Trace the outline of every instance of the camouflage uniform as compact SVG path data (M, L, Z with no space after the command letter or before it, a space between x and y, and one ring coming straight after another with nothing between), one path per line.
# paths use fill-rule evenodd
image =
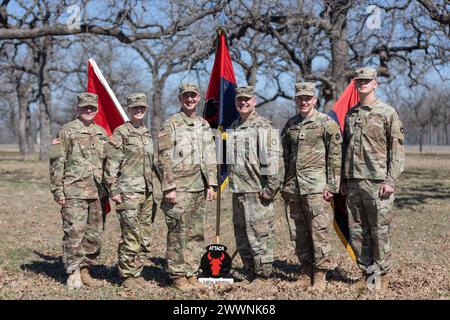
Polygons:
M196 113L189 117L181 110L172 116L163 123L159 138L159 162L162 173L162 192L176 190L176 204L170 204L164 198L161 207L165 215L168 229L167 240L167 250L166 254L169 274L172 278L189 277L195 275L200 265L201 256L204 252L204 227L206 215L206 189L210 187L217 187L217 163L215 151L215 145L212 132L208 123ZM195 91L198 95L198 88L190 84L183 84L180 88L180 97L184 92Z
M101 238L104 228L104 221L105 217L104 206L106 198L106 192L102 184L103 171L105 155L105 148L108 138L103 128L92 123L88 128L78 119L63 125L52 144L50 159L50 187L56 201L65 199L65 204L61 210L64 234L63 239L63 261L68 274L72 273L81 267L90 265L100 253L101 247ZM78 103L80 107L92 105L97 107L97 95L84 93L78 96Z
M402 124L395 109L380 100L376 100L373 104L366 106L358 104L347 113L345 121L344 146L344 171L343 175L347 184L347 203L349 214L351 245L357 256L359 266L366 274L371 266L378 267L382 274L386 274L391 268L391 248L389 238L391 215L394 199L394 193L387 199L380 199L379 193L380 187L383 183L395 187L396 181L404 167L404 136ZM357 79L376 79L376 70L369 68L362 68L357 71Z
M280 186L283 169L281 158L281 148L278 132L272 129L271 122L254 111L244 122L240 119L233 122L227 132L227 159L229 175L229 185L232 193L234 233L237 247L245 269L249 276L256 275L262 277L268 277L272 272L273 254L273 199L277 193ZM237 97L253 97L253 87L242 87L237 89ZM262 200L259 196L262 191L270 196L272 200Z
M107 160L105 168L105 180L110 190L111 197L121 194L122 203L115 205L121 228L121 239L118 249L118 266L120 275L124 278L131 277L139 277L142 271L145 258L145 253L150 251L151 233L151 218L153 199L152 194L153 188L152 184L153 176L152 170L154 157L152 138L147 128L142 125L136 129L130 121L116 128L107 148ZM145 94L133 94L127 98L127 107L147 106Z
M311 116L304 119L299 114L288 120L282 132L283 155L285 167L283 190L286 199L289 199L290 217L295 220L296 230L296 253L301 263L317 268L328 269L332 268L332 251L329 232L333 221L333 216L330 204L323 199L323 191L327 190L332 193L338 193L339 189L341 162L341 147L342 139L339 126L332 118L314 109ZM296 96L301 95L315 96L315 83L297 83L296 88Z

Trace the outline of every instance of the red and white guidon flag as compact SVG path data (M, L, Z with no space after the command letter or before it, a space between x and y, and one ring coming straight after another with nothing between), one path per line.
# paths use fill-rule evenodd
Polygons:
M94 120L96 124L104 128L109 137L111 136L115 129L129 119L109 85L94 60L91 57L88 61L88 73L87 92L97 94L98 98L98 112ZM109 213L111 209L109 201L106 201L105 206L105 212Z
M96 124L104 128L108 135L111 136L114 131L114 129L129 120L126 114L112 90L94 60L91 57L88 61L88 77L87 92L97 94L98 98L98 112L94 120Z

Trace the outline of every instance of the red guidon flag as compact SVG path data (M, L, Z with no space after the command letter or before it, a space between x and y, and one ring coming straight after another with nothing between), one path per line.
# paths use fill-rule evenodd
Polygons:
M96 124L104 128L109 137L111 136L115 128L116 128L125 122L129 120L126 114L112 90L94 60L91 57L88 61L88 75L87 92L96 94L98 97L98 112L94 120ZM106 203L106 214L111 210L108 200Z
M96 124L104 128L109 136L111 136L115 128L116 128L125 122L129 120L126 114L112 90L95 62L92 58L88 60L88 77L87 92L97 94L98 98L98 112L94 120Z
M348 220L348 214L346 208L346 197L336 193L333 197L332 204L334 211L334 227L337 234L353 261L356 261L356 256L350 244L350 240ZM334 119L340 126L342 135L344 128L346 115L349 110L356 105L359 100L359 98L353 79L351 82L343 92L330 111L328 115Z

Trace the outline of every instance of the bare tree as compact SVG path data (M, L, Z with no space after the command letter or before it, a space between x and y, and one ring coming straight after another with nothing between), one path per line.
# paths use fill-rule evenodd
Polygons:
M231 32L231 38L253 37L250 30L269 35L275 40L276 45L287 54L291 69L296 70L297 79L316 81L321 84L321 95L328 110L353 76L353 70L362 65L378 63L378 75L391 79L398 73L408 76L412 84L416 84L423 78L423 74L432 67L439 73L438 67L448 62L449 58L447 54L450 44L442 26L429 17L423 7L412 1L405 1L384 6L378 3L376 8L383 12L379 26L367 27L368 19L373 18L366 10L370 3L340 0L327 0L315 2L281 0L275 1L262 0L252 1L240 0L238 4L231 9L233 25ZM421 20L410 18L420 16ZM403 28L402 33L397 30ZM415 61L420 60L420 65ZM440 75L444 79L445 75Z

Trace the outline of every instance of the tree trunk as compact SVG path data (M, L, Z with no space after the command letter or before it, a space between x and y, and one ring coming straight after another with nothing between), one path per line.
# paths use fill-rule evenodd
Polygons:
M22 81L18 79L16 85L16 93L18 101L19 109L19 114L18 139L20 154L24 155L28 154L30 151L28 147L27 138L27 119L28 101L25 91L24 93L23 85L19 82Z
M34 130L33 129L33 123L31 115L30 105L29 102L27 106L26 121L25 127L28 150L29 154L33 154L35 151L35 143L33 135Z
M447 109L444 114L444 135L445 143L448 147L449 143L448 126L448 116Z
M448 130L448 125L446 124L445 123L444 128L445 139L445 143L448 147L449 143L449 139Z
M44 46L38 53L39 72L38 75L38 98L39 104L40 140L39 159L42 160L48 159L49 152L51 141L51 99L49 83L49 73L47 63L47 50L49 46L49 39L45 37Z
M251 86L255 87L256 85L256 74L257 70L255 66L252 66L248 72L247 72L246 76L248 85Z
M333 27L330 33L332 63L331 64L332 68L331 72L332 77L335 81L335 87L330 89L332 90L331 100L326 101L323 112L328 113L339 96L344 90L348 84L348 80L346 76L347 72L349 59L348 54L349 48L347 40L347 30L346 26L347 16L347 9L343 10L342 7L347 4L342 4L342 0L336 3L332 1L328 4L330 7L330 19Z
M162 96L163 92L164 80L154 78L153 82L152 105L151 131L154 143L155 149L156 151L158 147L158 137L161 127L163 119L162 102Z
M422 153L423 141L423 129L421 129L419 135L419 152Z

